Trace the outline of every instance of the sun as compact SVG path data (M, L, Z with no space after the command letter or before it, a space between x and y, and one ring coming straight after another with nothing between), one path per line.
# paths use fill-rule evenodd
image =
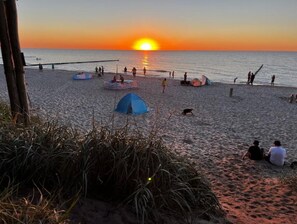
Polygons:
M159 48L158 44L155 40L148 38L143 38L138 40L134 43L133 48L135 50L140 50L147 51L158 50Z

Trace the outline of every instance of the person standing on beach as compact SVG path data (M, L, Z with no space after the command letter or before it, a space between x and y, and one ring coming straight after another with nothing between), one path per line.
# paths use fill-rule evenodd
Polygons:
M104 74L104 68L105 67L101 66L102 70L102 77Z
M144 66L143 71L145 77L146 74L146 68Z
M250 70L248 74L247 85L249 85L251 81L251 72Z
M162 81L162 93L166 92L165 91L165 89L167 85L167 80L165 77Z
M276 140L275 142L274 140L274 146L269 149L268 154L265 158L265 160L266 160L272 164L279 166L283 166L285 161L286 155L286 151L281 145L280 141Z
M124 73L127 73L127 67L124 68Z
M243 155L242 159L244 159L246 157L250 158L252 160L262 160L264 157L264 150L259 147L259 141L255 140L253 143L253 146L250 146L247 152Z
M250 83L252 86L255 78L255 74L253 73L251 73L250 82Z
M184 82L188 81L187 80L187 72L185 72L184 77Z
M174 71L172 71L172 77L174 80Z
M136 77L136 71L137 71L135 67L133 67L132 71L133 77Z
M272 75L271 80L271 85L274 86L275 76L276 75Z

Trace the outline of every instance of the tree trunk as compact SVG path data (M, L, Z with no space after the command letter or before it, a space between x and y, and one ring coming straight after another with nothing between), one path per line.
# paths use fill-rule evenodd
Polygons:
M0 35L1 49L4 67L4 71L5 73L8 91L9 99L10 99L11 113L12 117L15 118L18 114L20 111L20 103L16 84L16 80L14 68L14 61L13 63L11 48L9 35L8 31L7 20L4 2L0 0Z
M14 62L16 77L16 84L19 98L21 106L21 113L24 119L25 124L28 124L30 120L28 98L26 88L26 83L25 83L23 63L21 53L19 41L18 29L17 12L16 4L15 0L7 0L6 3L7 22L9 31L10 41L12 52Z

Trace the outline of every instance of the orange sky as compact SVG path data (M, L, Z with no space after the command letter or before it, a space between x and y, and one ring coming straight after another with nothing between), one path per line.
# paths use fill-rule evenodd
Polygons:
M21 46L25 48L52 48L75 49L98 49L131 50L135 42L141 38L151 38L157 42L161 50L254 50L285 51L297 51L297 14L295 10L297 6L297 1L293 0L271 0L267 7L267 0L253 0L246 2L238 0L221 1L220 3L215 1L187 0L182 5L178 0L165 1L163 6L154 1L137 3L131 0L134 4L130 5L112 1L104 4L93 1L86 3L79 1L73 0L71 5L66 0L38 1L29 0L25 1L18 1L19 27Z

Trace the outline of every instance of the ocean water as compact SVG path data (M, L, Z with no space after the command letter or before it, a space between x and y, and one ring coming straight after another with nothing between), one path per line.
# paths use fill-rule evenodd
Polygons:
M263 85L269 85L271 80L272 75L276 75L275 85L297 87L297 52L258 52L206 51L119 51L111 50L107 51L99 50L67 50L33 49L23 49L27 64L46 63L83 61L106 60L120 60L117 62L113 62L82 64L56 65L55 68L69 70L94 72L96 66L104 66L106 72L123 72L125 65L130 73L133 67L137 67L137 75L143 75L143 67L147 67L147 75L152 76L169 77L169 71L174 71L175 79L182 79L186 71L189 79L194 78L199 78L204 75L214 82L231 83L237 77L236 83L244 83L247 79L247 75L249 71L255 72L263 63L263 67L256 76L254 84ZM51 68L50 65L43 68Z

